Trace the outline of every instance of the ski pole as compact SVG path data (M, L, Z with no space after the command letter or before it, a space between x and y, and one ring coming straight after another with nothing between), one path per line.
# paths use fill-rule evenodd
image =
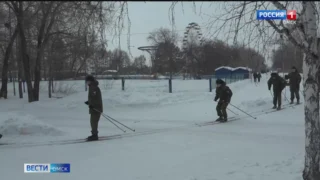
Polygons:
M135 132L135 129L133 129L127 126L113 118L104 113L99 111L100 110L94 109L96 111L102 114L106 119L111 120L118 123L119 124L134 132Z
M102 113L103 114L107 117L121 125L134 132L135 132L135 129L133 129L127 126L122 123L111 117L106 114Z
M236 115L240 115L236 113L228 108L227 108L229 111Z
M272 94L271 90L269 90L270 93L273 98L273 92Z
M105 118L115 126L119 129L124 132L127 132L121 128L111 120L105 116L104 115L104 114L101 115ZM93 109L96 111L102 113L96 109Z
M104 118L105 118L115 126L119 129L124 132L127 132L121 128L116 124L108 118L106 117L102 114ZM101 112L94 108L93 107L94 110L101 113Z
M289 100L286 95L286 94L283 93L284 96L287 101L289 102Z
M104 116L104 114L101 115L104 117L114 125L119 129L125 133L127 132L121 128L111 120Z
M254 119L257 119L257 117L254 117L241 109L236 106L234 106L234 105L230 103L230 105L242 112L251 117Z

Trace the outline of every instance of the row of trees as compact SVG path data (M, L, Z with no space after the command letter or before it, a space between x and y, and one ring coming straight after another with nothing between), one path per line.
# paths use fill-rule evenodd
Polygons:
M216 40L203 39L203 43L197 44L196 42L190 41L186 49L180 49L178 46L178 35L166 28L159 28L150 33L148 37L149 43L157 48L152 55L152 72L157 73L170 73L171 75L175 73L189 73L193 75L209 75L213 74L216 68L222 66L229 66L233 67L238 66L248 67L257 70L266 70L265 58L260 53L253 49L247 48L243 45L238 45L230 46L222 41Z
M100 74L107 70L116 70L121 74L148 74L152 73L167 74L188 73L194 75L212 75L217 67L224 66L240 66L252 68L252 69L261 71L266 69L265 59L260 53L255 50L242 45L230 46L222 41L218 40L208 40L204 39L204 43L200 44L190 44L187 49L181 49L178 45L179 41L178 34L166 28L160 28L151 32L147 38L151 45L155 47L151 54L151 58L152 64L149 68L146 63L146 59L143 55L136 57L132 60L126 51L118 49L106 51L104 58L93 61L94 66L93 70L96 74Z
M26 82L29 102L35 101L39 101L39 90L40 80L44 77L52 81L54 74L57 70L68 72L74 72L75 76L81 73L85 73L87 62L91 60L104 58L106 51L106 40L104 36L107 26L112 27L114 22L118 22L123 13L119 14L119 10L125 6L125 2L101 2L83 1L79 2L63 1L4 1L0 3L0 55L2 66L2 71L0 97L7 98L7 90L8 74L17 74L19 80L19 89L20 99L23 96L21 82L22 80Z
M147 39L154 48L154 51L151 51L151 67L148 67L146 63L146 57L142 55L134 58L132 60L126 51L120 49L108 50L95 56L98 58L92 60L92 71L96 74L101 74L107 70L115 70L120 74L153 74L157 73L162 74L169 74L186 73L194 75L212 75L217 67L224 66L239 66L248 67L260 71L266 69L265 59L260 53L253 49L247 48L243 45L230 46L222 41L218 40L210 40L204 39L204 43L198 44L191 42L187 49L182 49L178 46L179 40L178 34L166 28L159 28L149 33ZM64 63L62 60L59 65ZM63 68L55 68L59 70Z
M179 41L178 34L166 28L160 28L151 32L147 38L151 45L155 47L153 52L151 50L151 67L148 67L146 63L146 57L142 55L134 58L132 60L126 51L118 49L105 51L103 58L98 58L93 61L93 73L100 74L107 70L116 70L120 74L153 74L157 73L162 74L169 74L186 73L194 75L212 75L217 67L224 66L230 66L235 67L239 66L248 67L252 69L260 71L266 69L265 59L260 53L253 49L247 48L243 45L237 45L231 46L219 40L207 40L206 38L202 44L198 44L191 42L187 49L181 49L178 45Z

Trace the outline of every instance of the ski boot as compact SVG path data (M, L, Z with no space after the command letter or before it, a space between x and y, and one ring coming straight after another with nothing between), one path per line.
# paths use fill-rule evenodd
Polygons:
M277 110L281 110L281 106L279 106L278 105Z
M292 104L294 103L293 100L289 103Z
M224 118L220 117L214 121L218 122L221 122L223 119Z
M228 121L229 120L225 117L226 118L224 118L219 122L223 123Z
M276 109L278 107L274 106L273 105L272 109Z
M296 104L298 104L296 105L300 104L300 102L298 99Z
M99 135L94 135L94 134L90 136L88 136L87 141L95 141L99 139L98 136Z

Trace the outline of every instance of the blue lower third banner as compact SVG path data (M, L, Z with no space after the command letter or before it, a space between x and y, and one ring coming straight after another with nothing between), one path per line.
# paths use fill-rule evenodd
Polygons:
M256 13L257 17L257 20L285 20L287 18L286 14L286 10L258 10L256 11L257 15Z
M70 173L70 164L66 163L59 163L43 164L29 163L25 163L24 166L24 173Z

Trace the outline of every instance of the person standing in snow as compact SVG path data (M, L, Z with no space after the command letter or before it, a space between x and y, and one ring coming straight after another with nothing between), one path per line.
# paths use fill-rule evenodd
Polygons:
M253 76L254 78L254 82L256 83L258 76L257 72L254 72Z
M261 73L259 72L258 71L257 76L258 82L260 82L261 77Z
M219 99L217 106L216 105L217 115L220 117L215 121L226 122L227 120L227 107L231 100L231 98L233 94L231 90L222 79L217 79L216 82L216 95L214 99L214 101L217 101Z
M92 135L87 138L87 140L98 140L98 125L100 118L102 111L103 113L103 108L102 97L100 89L98 85L99 85L99 83L92 75L88 75L85 79L86 83L87 84L89 88L88 95L88 101L85 102L85 104L87 104L89 108L90 120L91 127L91 131Z
M291 103L289 104L293 104L295 97L297 100L297 104L301 103L300 102L300 95L299 95L301 79L302 79L300 74L295 66L292 67L292 72L285 76L285 79L289 79L289 83L291 96Z
M287 83L283 78L278 75L280 74L273 72L275 73L271 73L271 76L267 83L269 91L270 91L271 87L272 84L273 88L273 109L275 109L280 110L281 108L282 99L280 98L282 97L281 95L284 88L286 87ZM277 106L278 103L278 108Z

